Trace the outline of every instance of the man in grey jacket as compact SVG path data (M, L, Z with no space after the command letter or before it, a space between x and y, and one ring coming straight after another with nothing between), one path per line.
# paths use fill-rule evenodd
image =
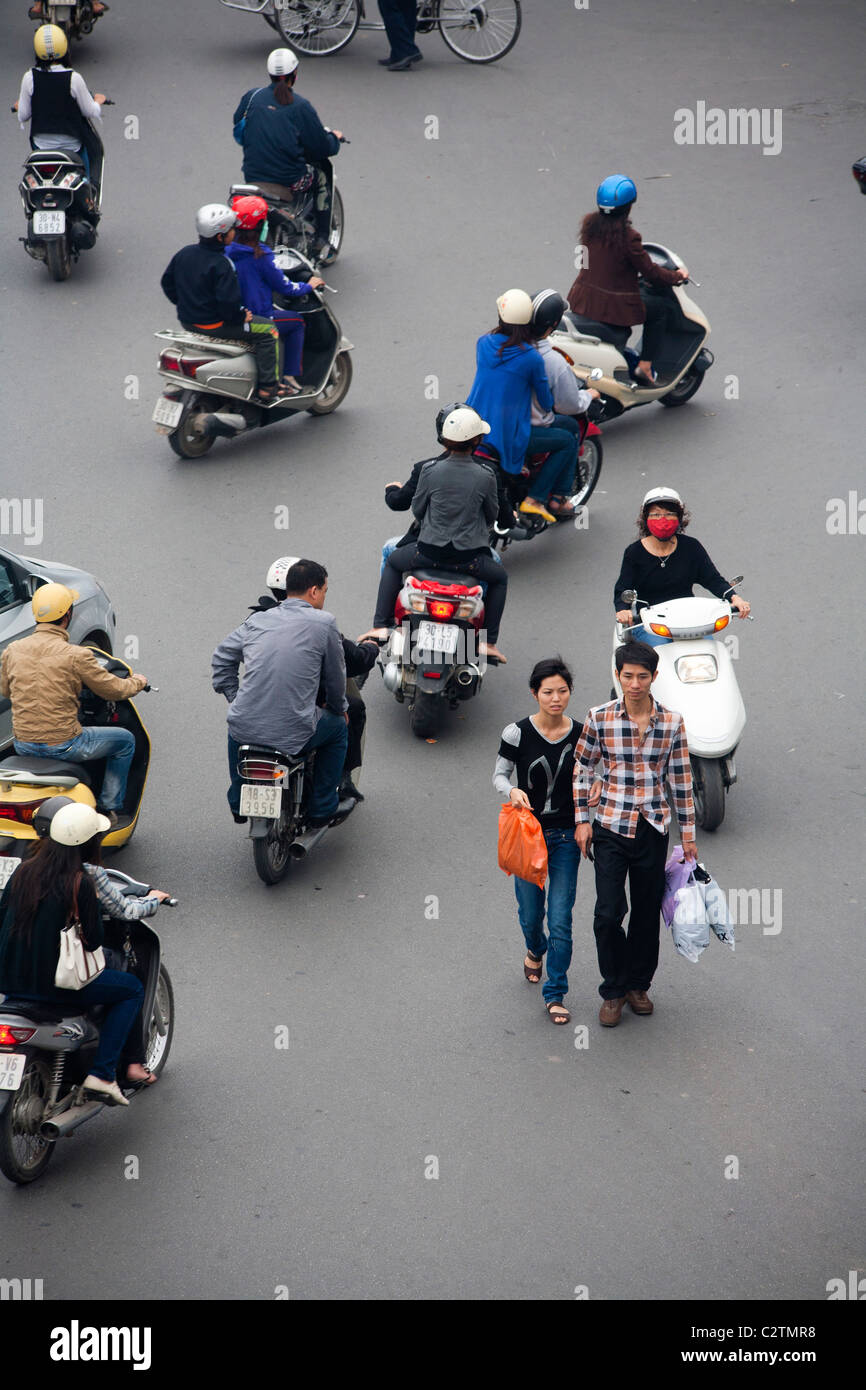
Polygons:
M369 634L383 638L394 621L395 604L405 573L417 568L443 568L466 573L488 585L485 603L486 640L478 649L490 659L504 663L506 659L496 645L507 592L507 572L489 553L489 530L499 514L499 496L496 475L490 465L472 456L474 450L491 427L471 409L462 405L449 413L442 425L441 439L448 453L423 465L411 506L420 528L417 542L397 547L389 556L380 579L373 628Z
M213 688L228 699L228 749L231 784L228 793L229 806L236 821L245 821L240 815L240 779L237 768L238 749L242 743L262 744L296 756L316 749L308 821L311 826L327 824L338 810L338 789L347 747L347 708L343 648L335 618L323 610L328 587L327 570L312 560L300 559L286 573L286 600L271 609L254 614L219 645L212 658ZM319 708L316 702L320 683L324 680L325 708ZM244 663L244 683L239 684L239 664Z

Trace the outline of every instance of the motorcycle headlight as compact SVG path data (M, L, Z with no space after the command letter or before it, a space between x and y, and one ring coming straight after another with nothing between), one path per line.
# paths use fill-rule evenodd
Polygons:
M684 683L697 683L717 680L718 670L715 656L709 653L703 653L684 656L676 660L675 667L679 679Z

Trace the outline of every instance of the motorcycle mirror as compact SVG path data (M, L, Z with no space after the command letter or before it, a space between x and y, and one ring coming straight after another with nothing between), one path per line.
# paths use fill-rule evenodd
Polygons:
M731 587L734 587L739 584L743 581L744 576L742 574L735 577L731 582Z
M623 591L621 596L623 601L629 605L633 604L637 597L637 592L632 589Z
M604 374L603 370L599 367L594 367L589 374L589 380L597 381L603 378Z

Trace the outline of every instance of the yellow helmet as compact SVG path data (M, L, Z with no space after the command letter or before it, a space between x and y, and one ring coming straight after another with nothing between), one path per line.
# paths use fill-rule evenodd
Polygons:
M37 28L34 37L34 48L37 58L44 61L63 58L67 54L68 44L64 30L55 24L45 24Z
M60 619L80 596L78 592L60 583L50 582L38 587L32 598L32 610L37 623L54 622Z

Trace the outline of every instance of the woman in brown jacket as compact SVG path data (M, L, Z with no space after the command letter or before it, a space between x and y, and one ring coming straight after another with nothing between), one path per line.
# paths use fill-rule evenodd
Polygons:
M659 297L642 298L639 287L638 273L650 284L666 286L682 283L689 278L685 267L674 271L656 265L644 249L640 235L630 222L629 215L638 193L633 181L625 176L615 175L603 180L597 191L597 211L584 217L580 230L580 241L586 252L584 265L568 294L569 307L576 313L595 320L615 330L644 323L642 357L634 374L641 385L656 385L652 362L661 344L669 311L665 300Z

